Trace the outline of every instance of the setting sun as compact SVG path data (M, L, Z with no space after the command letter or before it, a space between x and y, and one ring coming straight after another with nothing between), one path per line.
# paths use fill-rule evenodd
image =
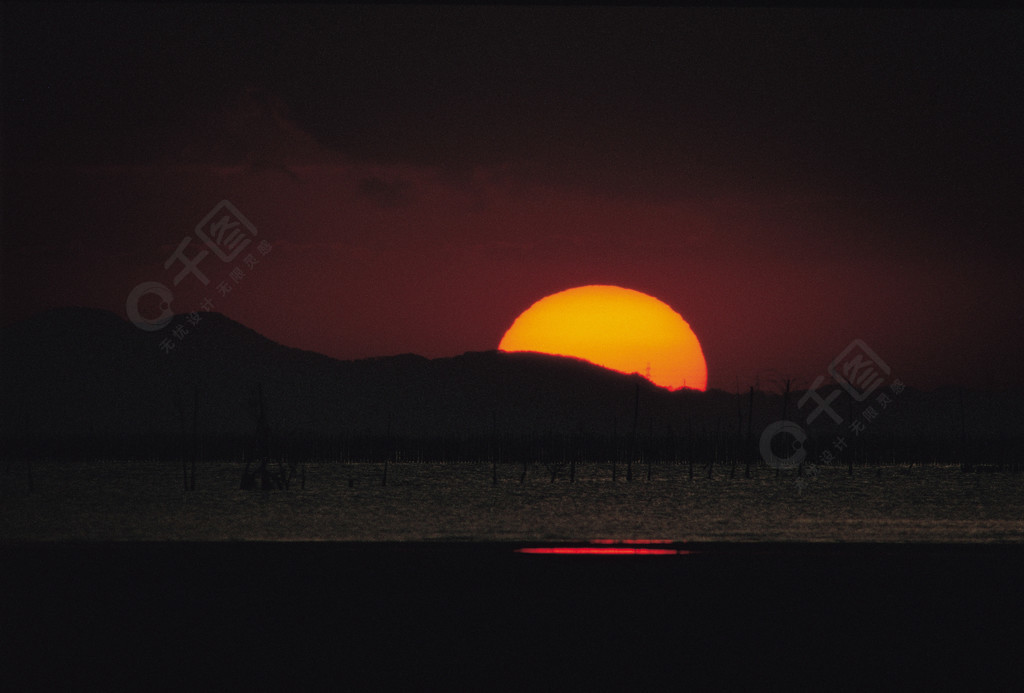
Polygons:
M687 322L667 304L644 293L615 286L590 285L570 289L548 296L536 302L518 317L505 334L499 346L501 351L528 351L580 358L600 366L629 374L638 373L657 385L673 390L685 387L704 391L707 381L706 363L699 341Z

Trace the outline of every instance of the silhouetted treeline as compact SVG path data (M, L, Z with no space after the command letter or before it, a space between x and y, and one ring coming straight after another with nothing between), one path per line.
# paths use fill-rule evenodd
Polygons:
M472 461L515 464L542 463L554 468L585 462L612 462L626 479L634 478L637 464L685 462L694 472L745 474L764 466L758 438L776 422L787 420L806 436L804 466L899 464L959 464L965 469L1017 468L1024 435L1024 389L973 392L951 386L930 392L915 390L894 377L868 400L857 402L836 383L803 393L788 379L783 394L747 389L667 392L637 375L626 376L574 359L531 353L476 352L439 360L407 355L344 362L279 345L218 314L202 313L201 330L165 354L153 334L139 330L110 312L68 307L44 313L0 331L0 389L0 456L4 459L122 459L179 461L186 489L193 487L196 461L234 460L265 469L268 461ZM793 438L773 437L773 452L784 459L792 453Z

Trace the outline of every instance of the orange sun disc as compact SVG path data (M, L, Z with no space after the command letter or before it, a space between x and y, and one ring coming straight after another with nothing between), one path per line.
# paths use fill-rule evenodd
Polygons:
M687 322L669 306L656 298L637 291L609 285L590 285L570 289L548 296L536 302L519 316L505 334L498 349L505 352L527 351L579 358L600 366L628 374L638 373L657 385L673 390L687 388L705 391L707 382L706 363L699 341Z

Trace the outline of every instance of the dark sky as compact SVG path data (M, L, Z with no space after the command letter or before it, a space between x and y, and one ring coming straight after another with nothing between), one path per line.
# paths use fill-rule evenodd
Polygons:
M582 284L615 284L651 293L687 318L705 348L711 387L768 386L790 376L803 388L855 337L867 342L906 383L926 388L949 384L992 387L1024 383L1024 293L1021 289L1024 213L1024 14L1008 11L846 11L636 8L391 8L200 5L3 6L3 321L59 305L96 306L125 314L126 297L142 281L173 281L163 262L190 235L189 256L202 247L194 228L221 199L229 199L273 248L252 267L210 256L202 262L209 286L189 277L173 288L175 312L198 310L203 302L281 343L348 359L411 352L433 357L494 348L517 314L547 294ZM246 272L226 297L215 288L236 265Z

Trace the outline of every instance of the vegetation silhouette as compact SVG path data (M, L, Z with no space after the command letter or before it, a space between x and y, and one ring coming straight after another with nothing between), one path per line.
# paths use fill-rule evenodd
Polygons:
M634 464L644 464L648 480L660 465L686 464L689 478L699 469L711 478L720 469L732 479L741 465L744 478L783 473L765 465L760 434L772 421L789 418L806 429L805 460L789 474L803 475L811 464L843 465L851 475L859 468L882 465L959 465L964 472L1022 471L1020 451L1024 438L1024 394L1019 390L972 392L950 387L926 393L907 387L860 432L849 429L866 408L850 398L841 424L823 416L809 423L789 380L781 395L748 388L747 397L717 390L668 392L638 376L615 373L575 359L528 353L483 352L432 360L410 355L345 362L281 346L218 314L204 313L192 333L165 354L156 335L138 330L111 313L89 309L59 309L0 330L3 368L0 426L4 480L35 460L157 460L180 463L184 490L195 490L197 462L238 460L243 467L240 487L285 490L305 474L305 462L379 462L382 485L388 484L388 465L397 462L477 462L490 466L492 484L515 475L525 484L531 467L546 468L548 482L576 482L582 465L608 465L615 483L624 467L626 483L634 481ZM781 435L771 448L784 458L788 441Z

